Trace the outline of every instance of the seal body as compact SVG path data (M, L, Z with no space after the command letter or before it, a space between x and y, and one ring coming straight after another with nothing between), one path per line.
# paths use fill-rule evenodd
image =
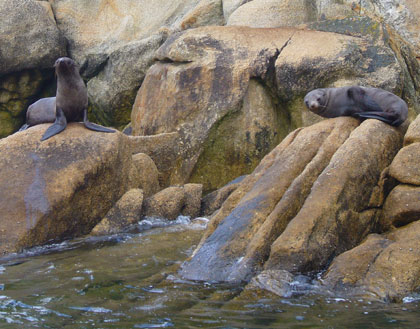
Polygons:
M19 131L21 131L33 126L44 123L54 123L56 116L56 97L51 97L47 98L43 98L32 104L28 108L26 115L26 124L21 127Z
M380 120L394 126L398 126L406 120L408 113L408 107L404 100L394 94L379 88L372 88L356 86L338 88L328 88L316 89L310 92L305 96L304 101L309 110L323 117L330 118L341 116L350 116L363 119L372 118Z
M59 133L66 128L68 122L83 120L84 125L89 129L96 131L111 133L116 131L88 122L87 115L88 98L86 86L79 73L78 67L74 61L67 57L63 57L56 60L54 67L56 72L57 80L57 88L56 97L53 97L41 99L30 106L27 112L27 123L19 130L23 130L31 126L42 123L55 122L46 131L40 140L45 140Z

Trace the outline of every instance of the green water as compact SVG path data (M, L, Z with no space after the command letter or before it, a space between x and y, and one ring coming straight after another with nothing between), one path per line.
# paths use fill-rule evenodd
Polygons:
M420 302L400 304L371 303L361 300L342 299L335 296L316 293L309 291L289 299L281 298L268 294L245 300L239 297L242 287L189 282L182 281L176 274L176 269L182 261L190 255L201 236L203 225L189 223L150 229L143 232L103 238L99 240L83 239L32 251L24 256L0 261L0 328L420 328Z

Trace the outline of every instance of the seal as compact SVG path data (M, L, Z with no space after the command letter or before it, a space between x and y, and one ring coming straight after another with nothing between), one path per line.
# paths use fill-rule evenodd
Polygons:
M56 113L56 97L50 97L48 98L43 98L32 104L28 108L26 115L26 123L18 130L21 131L28 129L29 127L44 123L52 123L55 121Z
M44 98L29 106L27 113L27 121L26 125L22 126L20 130L24 130L29 127L36 124L54 122L46 131L40 140L43 141L59 133L65 129L68 123L82 119L85 127L91 130L108 133L114 133L114 130L89 122L87 118L87 111L88 99L86 86L80 75L77 64L71 59L67 57L62 57L57 59L54 65L57 78L57 86L56 97Z
M382 89L357 86L349 86L338 88L328 88L316 89L305 95L304 102L310 111L323 117L330 118L341 116L350 116L362 119L372 118L380 120L393 126L399 126L407 119L408 109L406 102L394 94Z

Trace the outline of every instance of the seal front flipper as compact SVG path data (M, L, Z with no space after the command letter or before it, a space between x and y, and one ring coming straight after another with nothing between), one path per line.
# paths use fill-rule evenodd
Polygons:
M85 108L83 118L83 122L86 128L87 128L94 131L109 133L113 133L116 131L93 123L89 122L87 116L87 111Z
M399 125L398 122L399 120L395 118L395 115L389 113L383 112L362 112L360 113L355 113L355 117L366 119L370 118L375 119L377 119L386 123L394 126L395 125ZM392 123L397 122L397 124Z
M63 111L61 108L57 108L56 111L56 119L54 123L48 128L44 134L41 139L41 141L43 141L59 133L65 129L67 125L67 121Z

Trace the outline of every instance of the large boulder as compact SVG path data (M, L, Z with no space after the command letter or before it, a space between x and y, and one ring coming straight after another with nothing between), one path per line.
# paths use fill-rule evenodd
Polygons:
M381 173L389 165L402 143L403 129L397 129L377 120L367 120L359 126L357 120L343 117L324 121L309 127L294 131L283 142L267 155L253 173L244 179L240 185L228 198L219 211L215 213L203 238L190 261L183 265L181 273L186 278L197 280L236 281L249 280L255 272L263 268L270 270L286 270L293 273L316 271L323 269L333 257L355 246L375 228L378 215L377 208L381 206Z
M0 8L0 51L0 138L6 137L18 129L24 121L24 112L29 104L43 91L44 86L53 80L53 64L57 58L66 54L66 41L57 28L49 3L45 2L29 0L17 0L15 1L0 1Z
M182 184L188 181L203 184L206 192L219 188L238 176L251 172L262 158L293 128L317 122L320 118L310 113L303 107L302 100L306 92L328 81L336 81L337 86L350 83L378 84L393 91L401 89L400 80L401 70L392 52L383 42L376 30L375 48L366 49L366 43L372 40L342 34L288 29L261 29L230 26L232 27L203 27L172 35L157 51L158 62L150 68L138 93L132 112L133 135L152 135L166 133L178 133L182 147L180 156L184 161L174 161L168 177L170 184ZM338 72L346 72L347 81L337 79ZM379 64L375 60L380 54L383 59Z
M384 235L371 235L360 245L353 249L342 254L335 259L323 277L322 283L329 288L346 294L363 296L369 298L379 299L385 301L400 301L410 293L417 292L420 287L420 220Z
M43 5L41 1L27 0L15 0L13 1L0 1L0 15L2 18L0 22L0 76L8 73L21 71L27 69L39 69L51 67L57 58L66 53L66 42L56 25L48 2Z
M58 241L88 233L104 216L129 187L128 177L131 164L131 155L130 144L126 136L120 133L107 134L90 131L78 123L71 123L63 132L44 142L39 142L48 125L42 124L0 140L0 172L0 216L1 220L0 241L0 253L12 252L53 241Z

